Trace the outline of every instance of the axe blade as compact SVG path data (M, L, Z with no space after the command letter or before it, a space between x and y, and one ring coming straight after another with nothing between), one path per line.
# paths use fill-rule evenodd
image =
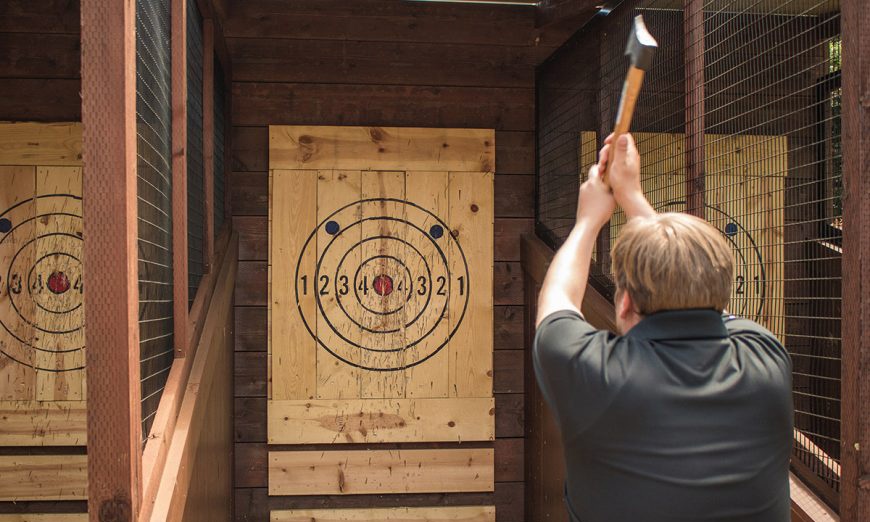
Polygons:
M625 54L631 58L631 65L639 69L646 71L651 67L655 52L658 47L657 41L649 32L644 22L642 15L637 15L634 19L632 30L630 32Z

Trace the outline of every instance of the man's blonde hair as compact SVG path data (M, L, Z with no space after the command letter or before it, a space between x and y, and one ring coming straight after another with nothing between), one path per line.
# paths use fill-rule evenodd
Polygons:
M639 313L645 315L664 310L700 308L724 310L729 302L734 271L734 263L731 250L725 238L712 226L702 219L683 213L662 213L652 217L631 219L623 228L612 250L612 272L616 280L617 292L627 291Z

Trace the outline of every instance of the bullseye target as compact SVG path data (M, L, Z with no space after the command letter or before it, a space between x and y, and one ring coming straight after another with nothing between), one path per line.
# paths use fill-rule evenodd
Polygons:
M35 196L18 202L0 211L0 354L16 362L38 370L57 372L79 370L84 367L84 325L82 265L82 232L81 197L70 194L53 193Z
M393 371L406 369L426 361L445 347L460 326L468 308L470 281L468 263L462 246L441 218L415 203L394 198L371 198L357 201L339 208L320 221L305 242L299 255L294 276L296 307L308 332L322 348L349 365L373 371ZM302 304L313 297L316 307L307 307Z
M763 253L751 230L738 219L720 208L705 204L705 217L723 236L732 248L734 259L735 274L731 298L728 311L743 317L759 321L764 314L768 284ZM655 210L663 212L685 212L686 203L684 200L667 202L658 206Z

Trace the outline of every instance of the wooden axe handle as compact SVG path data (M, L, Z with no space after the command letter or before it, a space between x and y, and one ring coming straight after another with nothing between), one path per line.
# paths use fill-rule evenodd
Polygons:
M637 100L643 81L645 71L641 69L631 66L628 71L626 79L623 88L616 122L613 133L614 135L612 142L614 146L621 135L627 133L630 127ZM607 184L607 176L611 162L609 161L606 169L602 176L602 180ZM609 157L613 157L612 150Z

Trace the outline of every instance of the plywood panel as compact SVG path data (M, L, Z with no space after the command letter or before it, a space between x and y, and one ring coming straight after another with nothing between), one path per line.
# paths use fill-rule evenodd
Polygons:
M87 498L87 457L83 455L17 455L13 456L0 456L0 474L3 478L0 482L0 501L49 500L82 500Z
M368 127L271 126L270 131L270 169L339 169L413 171L494 171L495 145L492 130L468 129L449 129Z
M315 236L317 260L324 259L323 253L328 249L347 252L347 257L342 256L346 264L353 267L359 266L362 259L360 250L352 248L359 243L362 236L360 227L335 236L326 230L330 214L348 205L354 205L361 197L363 177L359 171L322 170L318 172L317 195L317 216L316 223L320 224ZM316 354L317 390L316 395L318 399L343 399L359 397L361 392L359 369L344 362L325 350L318 348ZM311 272L319 304L330 317L336 312L341 313L339 300L341 294L350 295L354 283L349 273L338 275L340 268L327 262L325 266L319 263L316 270ZM328 324L322 314L317 313L316 318L318 337L326 346L335 346L340 335L356 343L361 342L362 332L346 323ZM350 209L352 214L358 215L362 212L357 204ZM347 227L350 223L336 223L341 227ZM329 255L330 260L340 260Z
M314 272L315 250L310 250L298 257L307 238L305 232L315 227L317 171L276 171L270 173L270 258L269 313L269 336L271 397L278 400L314 398L316 391L316 344L298 312L297 307L313 314L315 305L314 294L303 292L297 295L294 279L297 272L297 264Z
M50 124L28 123L16 123L14 124L0 124L0 165L81 166L81 123L56 123Z
M0 401L0 446L80 446L86 444L86 410L84 401L46 402L24 401Z
M268 438L270 444L375 443L382 442L394 442L485 441L494 439L494 400L490 398L475 399L401 399L330 401L270 401L268 408L269 423Z
M360 350L360 363L363 368L404 368L407 364L405 347L409 339L405 318L405 294L412 291L414 273L406 270L410 252L409 242L414 240L409 235L408 227L404 225L408 218L406 206L397 202L406 200L406 172L363 172L361 198L372 202L361 206L360 240L367 240L361 244L360 265L363 285L370 281L371 291L362 290L359 324L363 327L360 343L367 348ZM366 398L393 398L405 396L404 369L389 372L363 371L359 374L360 396ZM386 215L391 219L380 219Z
M406 397L447 397L449 393L449 348L438 350L438 343L449 336L449 318L444 316L450 312L445 310L429 315L423 315L417 320L419 328L428 329L431 325L435 329L420 341L420 350L424 353L435 353L424 364L408 367L404 373ZM428 213L418 225L424 230L429 230L438 225L436 216L447 216L449 211L449 176L447 172L421 172L408 172L405 190L407 199L415 202ZM412 274L422 274L429 267L438 266L439 250L436 242L419 242L415 245L420 255L406 257ZM406 323L415 318L406 311L403 318ZM434 279L437 284L439 275L436 274ZM448 259L451 254L447 252Z
M467 507L444 507L361 509L325 509L272 511L270 515L270 522L378 522L382 521L397 522L495 522L495 506L469 506Z
M363 494L494 491L494 451L490 449L445 449L441 450L304 451L269 452L269 495Z
M455 397L484 397L492 395L492 362L493 250L491 235L486 234L494 227L493 200L493 172L451 172L449 176L449 219L450 233L458 242L452 243L449 255L452 274L468 274L452 276L450 296L451 301L449 323L455 331L450 343L449 393Z

